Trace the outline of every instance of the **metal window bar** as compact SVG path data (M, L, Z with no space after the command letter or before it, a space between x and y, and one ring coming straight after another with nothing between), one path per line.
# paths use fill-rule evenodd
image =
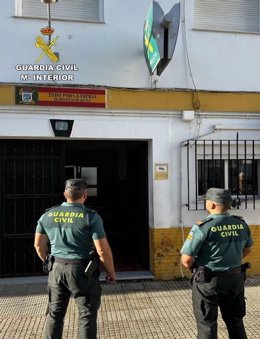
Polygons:
M190 151L190 143L188 140L186 145L185 145L187 148L187 187L188 191L187 198L188 200L187 205L189 208L190 204L190 174L189 167Z
M253 155L252 160L253 158L253 164L252 169L253 173L256 173L257 171L255 160L255 141L253 141L252 144L252 151ZM254 175L253 176L253 183L252 181L253 187L253 205L255 209L256 199L256 182L255 178L256 179Z
M248 141L244 140L244 155L245 171L245 178L247 178L247 142ZM247 210L247 203L248 193L247 195L248 189L247 180L245 180L245 207Z
M187 204L188 210L201 210L205 209L205 203L203 199L201 191L204 190L204 194L209 187L217 184L231 190L237 209L241 208L248 209L256 209L258 204L260 208L260 200L258 200L259 189L258 188L258 169L260 165L260 140L239 140L238 133L235 140L187 140L185 146L187 149Z
M195 176L197 179L198 173L198 162L196 161L197 157L197 141L195 141L195 153L194 151L195 159ZM196 179L195 185L196 199L195 197L196 201L196 209L198 209L198 198L197 200L198 196L198 182Z

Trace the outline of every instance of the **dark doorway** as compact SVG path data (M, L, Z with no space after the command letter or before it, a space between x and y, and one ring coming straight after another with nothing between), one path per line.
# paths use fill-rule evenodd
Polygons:
M149 270L148 223L148 193L147 142L135 141L70 141L66 146L65 156L66 168L66 178L69 178L73 173L78 177L83 177L86 173L90 195L86 203L87 206L96 210L102 216L109 241L114 253L116 269L120 271L145 270Z
M63 199L63 191L65 179L76 177L87 176L89 183L89 196L86 205L96 210L102 216L109 241L114 254L117 271L149 270L148 211L148 157L147 153L148 143L144 141L95 141L73 140L65 141L57 140L53 141L39 140L0 140L0 277L13 276L34 275L42 273L40 260L36 256L33 247L33 241L36 222L45 209L61 203Z

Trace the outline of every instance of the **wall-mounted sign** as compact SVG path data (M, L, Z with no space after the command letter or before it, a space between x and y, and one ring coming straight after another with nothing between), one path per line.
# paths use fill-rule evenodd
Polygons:
M150 73L153 74L160 60L160 54L156 38L154 35L153 29L154 13L154 8L156 3L152 2L151 6L150 6L146 16L144 25L143 36L144 51L145 57Z
M58 88L46 87L38 87L38 105L51 106L66 106L85 107L106 108L106 90L102 89L92 89L59 87Z
M174 53L175 48L178 35L180 20L180 3L176 3L168 13L164 14L163 10L158 2L153 0L145 19L143 34L143 38L144 52L145 58L149 71L151 75L157 70L157 75L161 75L161 74L168 64L172 58Z
M168 180L168 164L155 164L155 180Z
M74 122L74 120L64 120L50 119L51 124L53 129L54 135L58 137L70 137L72 129Z
M20 86L16 86L16 104L32 105L51 106L60 106L81 107L102 108L106 108L106 90L104 89L79 88L63 87L42 87Z

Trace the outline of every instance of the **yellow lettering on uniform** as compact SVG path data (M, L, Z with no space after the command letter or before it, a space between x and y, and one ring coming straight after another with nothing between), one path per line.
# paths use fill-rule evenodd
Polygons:
M84 213L67 212L57 211L55 212L50 212L48 213L48 217L59 217L74 218L72 217L80 218L84 218Z
M232 237L239 236L239 235L236 230L235 232L234 230L232 231L224 231L220 233L221 237L227 237L234 236Z
M211 227L211 231L214 232L230 231L235 230L244 229L244 228L243 224L235 224L231 225L219 225Z
M55 223L74 223L73 218L61 217L55 217L54 220Z

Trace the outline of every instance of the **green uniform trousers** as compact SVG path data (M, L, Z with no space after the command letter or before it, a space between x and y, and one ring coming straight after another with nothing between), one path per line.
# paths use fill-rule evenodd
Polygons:
M198 283L193 278L192 287L192 291L193 309L197 324L197 328L198 332L197 339L217 339L217 327L218 307L220 308L221 314L227 328L229 336L229 339L247 339L247 337L243 322L243 318L245 314L244 281L243 274L236 274L232 275L225 275L212 277L209 283Z
M78 339L97 339L97 313L100 306L101 298L101 287L99 281L99 271L95 271L91 279L89 279L84 275L85 265L79 264L70 264L54 263L52 270L49 273L48 281L49 303L49 310L46 327L46 339L62 339L64 320L68 304L69 304L70 296L73 296L78 307L79 321L79 330Z

